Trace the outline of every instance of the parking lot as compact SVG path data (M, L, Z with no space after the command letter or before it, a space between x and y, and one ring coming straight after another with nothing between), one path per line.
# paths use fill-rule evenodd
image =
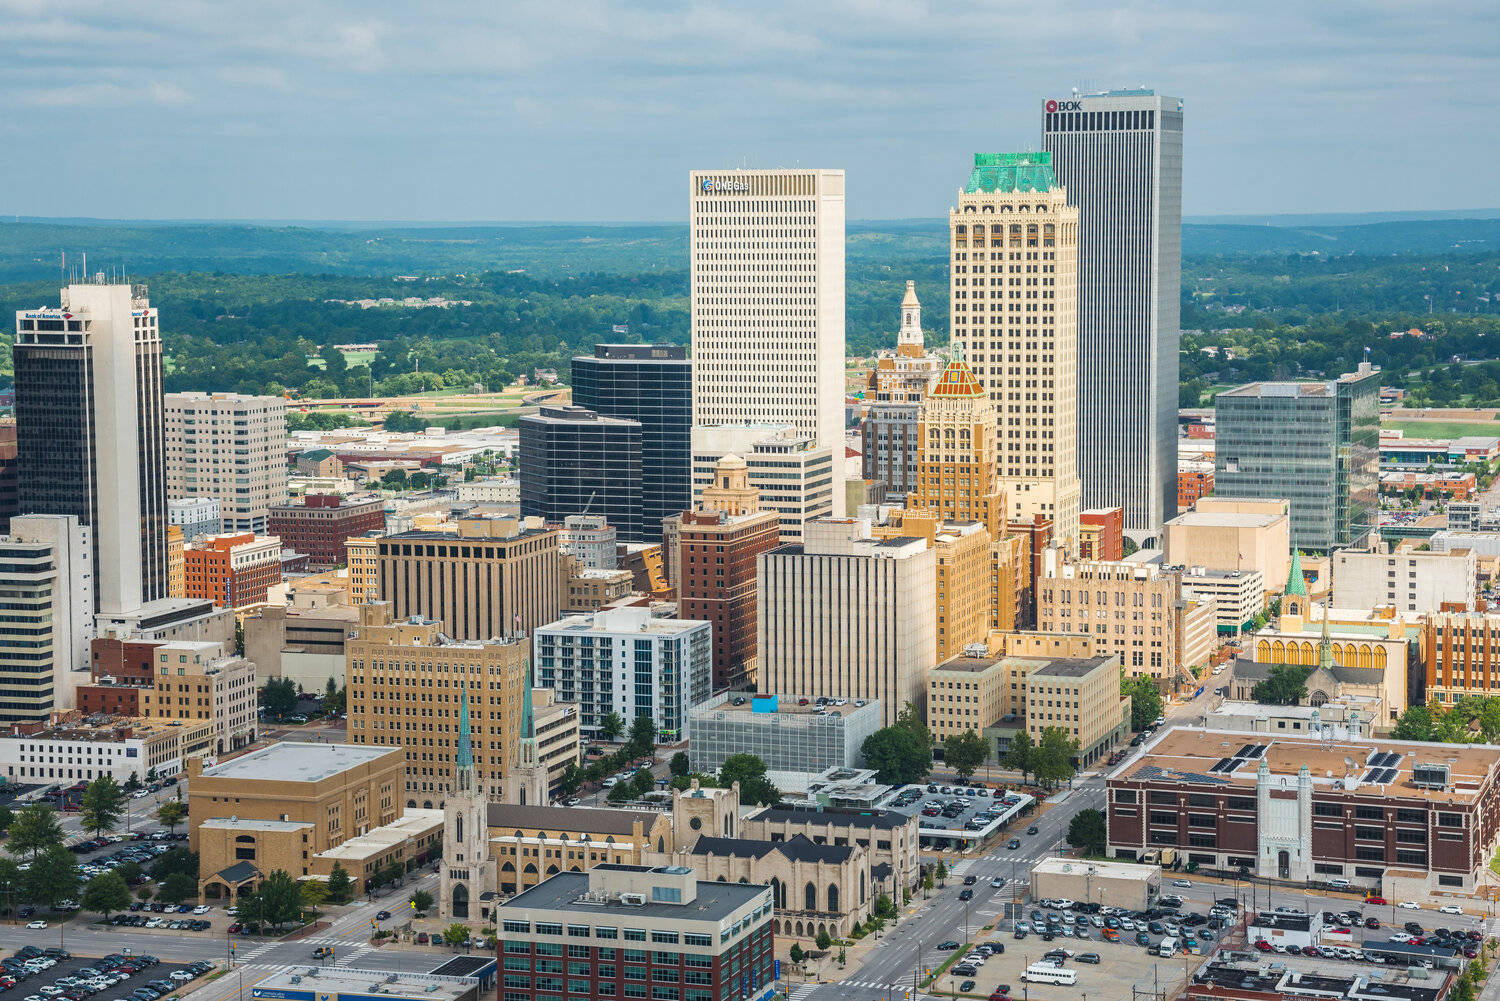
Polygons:
M27 946L0 961L0 989L23 1001L85 1001L91 997L109 1001L153 1001L176 994L215 969L213 964L205 962L184 965L162 964L153 955L116 953L103 957L72 956L64 949Z
M1003 792L980 784L954 786L931 783L924 785L912 785L899 788L880 806L908 816L918 815L922 847L965 847L965 842L990 836L1007 824L1002 818L1011 813L1010 826L1018 826L1035 802L1029 795Z

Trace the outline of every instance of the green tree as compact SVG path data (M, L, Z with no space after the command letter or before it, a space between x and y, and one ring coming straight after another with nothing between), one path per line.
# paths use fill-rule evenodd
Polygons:
M277 869L272 872L261 882L254 895L253 912L265 923L277 928L297 921L301 916L302 900L299 884L285 870Z
M1131 537L1125 536L1122 541L1122 555L1127 558L1139 551L1139 546Z
M0 805L0 834L8 831L15 817L14 813L8 806Z
M157 899L169 903L179 903L197 895L197 881L184 872L173 872L161 881L157 895ZM241 915L256 913L245 909L245 905L241 904Z
M314 880L299 882L301 906L305 908L318 908L329 898L329 885L325 882Z
M1286 664L1277 664L1271 666L1266 678L1252 687L1251 696L1254 701L1261 704L1276 705L1296 705L1307 696L1306 681L1312 672L1312 668L1303 666Z
M394 411L384 420L384 428L388 431L406 433L413 433L423 431L429 426L429 421L406 412Z
M741 803L772 806L779 804L781 799L779 791L767 777L767 766L763 759L753 754L739 753L726 758L718 773L718 784L722 787L730 787L735 781L739 783Z
M340 904L347 902L352 895L353 883L349 874L337 860L330 872L327 884L328 899L333 903Z
M1039 782L1049 787L1071 779L1076 772L1075 760L1080 748L1078 741L1072 738L1061 727L1044 727L1034 755L1033 772Z
M426 911L431 908L433 901L432 895L428 892L423 890L417 890L409 897L408 904L410 909L417 913L421 913Z
M399 862L392 861L385 866L382 872L382 881L387 884L394 884L404 879L405 871Z
M136 773L132 772L129 776L124 784L123 788L125 792L130 793L138 791L142 788L142 782Z
M53 843L32 857L31 867L23 876L24 893L29 902L54 908L60 901L71 898L77 891L78 875L76 856L60 843Z
M606 741L613 742L624 732L625 726L623 719L618 713L611 711L602 720L599 727L599 733Z
M8 855L0 855L0 898L3 902L0 913L8 913L16 904L18 898L24 893L24 876L19 867L20 862Z
M642 757L651 753L655 746L656 728L650 716L646 715L639 715L631 725L627 746L631 752L631 757Z
M886 918L894 917L896 913L896 909L890 897L885 894L880 894L877 898L875 905L874 913L877 917Z
M37 802L23 807L16 815L10 827L8 843L9 850L15 855L29 855L33 860L50 845L60 844L63 838L63 832L55 810L49 803Z
M962 779L969 779L988 756L988 742L975 730L970 729L959 735L943 742L944 760Z
M462 923L452 923L442 933L443 941L448 945L455 948L462 946L468 942L470 937L470 930Z
M143 876L143 870L139 863L132 862L125 862L112 871L119 874L128 886L133 885L139 878Z
M295 683L290 678L270 678L262 688L259 695L261 709L269 716L280 718L295 713L297 702L297 692Z
M644 796L655 788L655 777L649 768L641 768L635 772L630 783L632 794L638 799Z
M179 800L168 800L160 805L157 810L157 818L160 823L168 828L170 832L175 833L175 827L187 818L187 807Z
M117 828L125 811L126 795L112 775L103 774L89 783L83 794L80 804L82 830L95 835L112 833Z
M1074 847L1092 854L1102 854L1107 838L1105 819L1103 812L1098 809L1084 809L1075 814L1070 820L1067 836L1068 843Z
M1011 739L1002 761L1007 768L1021 772L1023 781L1035 770L1035 747L1029 733L1024 729L1018 731Z
M131 900L129 888L124 878L117 872L105 872L91 878L86 885L80 901L81 907L85 910L100 913L107 919L111 913L123 910L129 907Z
M690 760L688 754L682 751L678 751L671 758L669 764L669 771L672 776L686 776L690 771Z
M819 932L816 938L815 943L818 949L822 951L826 951L831 947L832 939L826 930Z
M183 873L191 879L195 888L198 877L199 862L198 855L180 846L168 850L152 862L148 871L150 878L158 882L163 881L173 873Z
M632 782L623 781L618 783L611 788L606 796L607 801L613 803L621 803L629 801L634 795L634 788Z
M932 748L916 729L898 724L882 728L866 738L861 749L867 767L877 770L879 782L890 784L906 784L920 782L932 769Z
M564 768L558 782L560 791L565 795L570 795L577 791L584 780L585 773L576 762L569 762Z
M1121 694L1131 696L1131 730L1140 731L1155 721L1163 712L1164 702L1160 691L1154 679L1146 674L1131 678L1126 677L1122 669L1121 676Z
M803 960L805 955L799 943L793 942L789 951L789 959L794 964L800 964Z

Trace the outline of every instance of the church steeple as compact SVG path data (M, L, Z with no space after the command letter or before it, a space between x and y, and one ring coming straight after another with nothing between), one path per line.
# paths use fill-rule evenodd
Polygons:
M902 318L897 341L897 356L920 357L925 354L923 331L921 325L921 307L915 291L914 281L907 280L906 291L901 307Z
M1330 630L1331 609L1329 603L1325 601L1323 608L1323 615L1321 635L1318 651L1318 666L1323 669L1330 670L1335 666Z
M527 805L544 805L548 802L550 781L546 765L541 761L536 738L532 701L533 697L531 663L529 658L523 668L521 691L521 717L514 757L505 774L502 790L505 802Z
M461 690L461 700L455 766L455 790L458 795L467 796L475 794L478 789L477 773L472 752L472 737L466 685Z

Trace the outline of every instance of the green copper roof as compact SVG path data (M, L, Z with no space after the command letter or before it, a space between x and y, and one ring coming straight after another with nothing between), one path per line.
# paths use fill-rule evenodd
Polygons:
M1300 551L1294 548L1284 591L1284 595L1294 595L1306 597L1308 593L1306 587L1305 579L1300 559Z
M981 192L1014 192L1047 191L1057 185L1050 151L1027 153L975 153L974 166L964 190L968 193Z
M458 743L456 758L456 764L458 768L473 768L473 762L471 739L471 729L467 698L466 685L461 692L461 705L460 709Z
M520 733L522 739L535 738L533 717L532 696L532 681L531 664L528 657L524 670L524 680L522 694L522 715Z

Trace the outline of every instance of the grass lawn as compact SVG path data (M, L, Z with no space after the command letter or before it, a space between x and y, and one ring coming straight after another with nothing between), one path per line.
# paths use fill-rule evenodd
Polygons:
M1461 422L1430 420L1386 420L1381 423L1382 429L1399 430L1407 437L1424 438L1446 438L1468 436L1500 436L1500 421L1480 422Z
M498 412L474 413L432 417L424 412L420 416L431 424L440 425L449 430L465 430L482 427L501 426L514 426L520 418L515 412Z

